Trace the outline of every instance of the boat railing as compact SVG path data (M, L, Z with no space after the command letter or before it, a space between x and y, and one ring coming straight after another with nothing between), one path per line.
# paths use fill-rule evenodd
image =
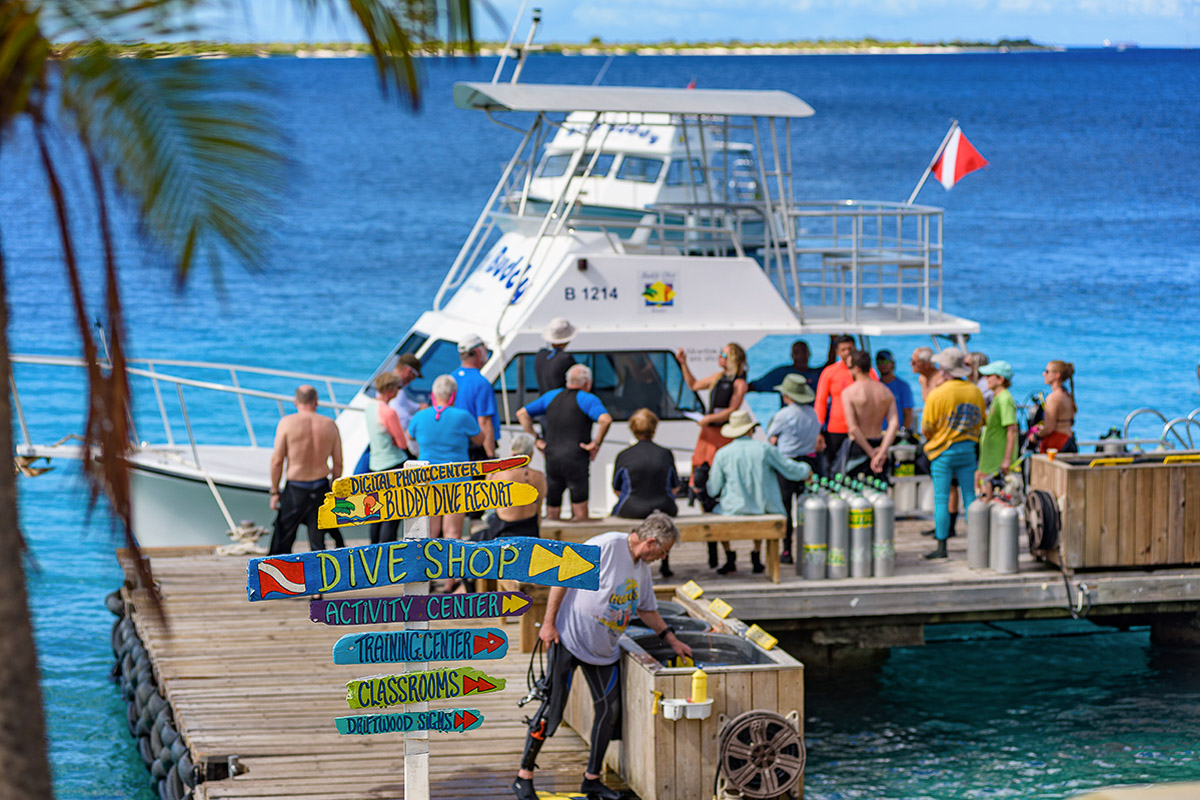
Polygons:
M168 397L173 385L183 430L194 448L196 435L183 389L203 390L207 398L216 395L235 398L240 411L246 437L253 448L259 446L252 416L262 417L260 401L253 416L247 400L267 401L277 409L279 418L287 413L287 404L294 400L295 395L243 385L254 378L306 383L317 389L320 406L338 411L352 408L339 400L335 386L351 386L353 390L341 392L343 397L353 397L363 381L327 375L224 363L167 359L129 359L127 363L136 407L139 381L147 382L152 391L167 446L174 446L176 442L173 404L164 398L164 388ZM26 451L35 446L17 378L18 369L33 367L52 367L84 371L88 364L80 357L17 354L11 357L10 388L23 443ZM136 419L130 419L130 430L134 441L146 444L139 434ZM190 377L163 371L164 369L197 371L202 377ZM48 383L61 393L64 382ZM110 369L109 361L100 360L101 369ZM221 379L206 379L213 373L221 374ZM78 386L84 386L82 375Z

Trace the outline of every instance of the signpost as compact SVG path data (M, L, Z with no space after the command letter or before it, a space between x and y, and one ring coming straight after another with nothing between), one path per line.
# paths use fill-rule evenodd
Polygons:
M348 707L355 709L405 705L403 713L371 713L335 718L337 730L343 735L405 734L404 795L412 800L429 800L428 732L460 733L478 728L485 718L477 708L428 709L428 701L468 697L503 690L506 682L469 666L429 670L429 661L467 661L504 658L508 648L507 635L499 628L429 629L429 621L520 616L530 609L531 597L518 591L430 596L429 581L455 578L516 580L550 586L598 589L600 550L594 546L518 537L480 543L428 538L428 516L524 505L537 500L537 490L528 485L502 480L477 481L472 479L528 464L529 456L433 466L411 462L404 469L336 479L317 516L322 527L338 527L376 521L405 519L402 541L315 552L254 558L248 561L247 592L250 601L328 594L397 585L400 596L311 600L308 611L311 621L333 626L400 624L403 630L346 634L332 648L334 664L403 663L402 673L358 678L346 683Z
M551 586L597 589L600 553L597 546L523 537L513 537L478 543L447 539L414 540L407 537L402 541L343 548L334 550L252 558L248 564L248 596L251 601L340 592L413 582L457 578L490 578L515 580Z
M350 634L342 637L335 643L332 653L334 664L404 663L411 661L453 661L497 659L507 654L508 642L506 634L498 628L469 628L426 631L409 630L397 632Z
M356 599L320 600L310 601L310 619L315 622L331 625L359 625L401 622L521 616L529 610L532 598L522 592L512 591L395 597L376 597Z

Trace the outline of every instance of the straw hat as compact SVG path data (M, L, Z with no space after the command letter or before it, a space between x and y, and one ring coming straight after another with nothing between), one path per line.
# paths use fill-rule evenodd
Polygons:
M775 386L774 390L784 394L797 403L804 404L814 402L816 393L809 386L805 377L796 373L788 373L780 385Z
M754 420L749 410L739 409L732 413L728 421L720 430L721 435L730 439L736 439L752 431L759 423Z
M954 378L963 378L968 376L972 370L966 364L966 354L958 348L951 347L945 349L933 356L931 360L933 364Z
M565 344L571 341L577 333L577 329L565 317L558 317L551 320L543 330L542 337L548 344L555 345Z

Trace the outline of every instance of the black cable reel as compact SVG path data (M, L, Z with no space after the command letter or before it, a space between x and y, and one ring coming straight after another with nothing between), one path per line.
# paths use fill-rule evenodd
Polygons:
M748 798L752 800L768 800L790 794L800 784L806 760L806 751L799 731L795 711L786 717L771 711L753 710L744 713L725 723L720 732L718 754L717 797L730 796Z
M1025 504L1027 534L1030 554L1043 558L1046 551L1052 551L1057 549L1061 524L1057 502L1050 493L1040 490L1029 492Z

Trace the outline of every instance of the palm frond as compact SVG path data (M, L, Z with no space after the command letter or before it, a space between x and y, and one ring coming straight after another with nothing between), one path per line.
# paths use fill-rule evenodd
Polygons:
M50 43L42 34L38 11L18 2L2 2L0 6L0 132L5 131L14 118L26 112L35 89L45 83L45 69L52 50Z
M63 63L62 104L74 119L85 141L96 143L98 157L111 168L118 188L134 199L147 233L171 254L181 280L201 257L218 268L230 258L254 269L266 264L268 238L286 167L282 139L260 98L265 96L250 76L224 73L221 90L207 77L210 65L185 58L150 62L113 57L105 47L97 44L81 55Z

